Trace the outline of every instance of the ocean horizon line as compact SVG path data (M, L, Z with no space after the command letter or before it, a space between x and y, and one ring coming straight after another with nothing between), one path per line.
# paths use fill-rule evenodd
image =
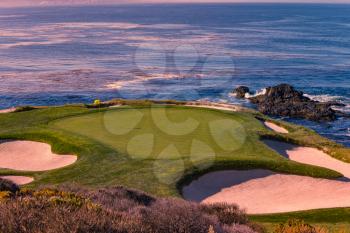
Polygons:
M154 6L161 5L159 6L174 5L316 5L314 6L321 5L331 5L329 6L336 5L334 6L344 5L349 6L350 2L322 2L324 1L316 2L305 2L301 1L291 2L278 2L270 1L258 2L260 1L254 2L227 2L223 1L223 2L217 1L219 2L160 2L155 2L133 3L134 2L128 3L116 3L110 4L112 3L102 4L95 3L89 4L75 4L71 5L67 4L40 4L36 5L10 6L1 6L0 4L0 9L9 9L32 8L41 8L64 7L70 7L74 8L85 7L104 7L125 6Z

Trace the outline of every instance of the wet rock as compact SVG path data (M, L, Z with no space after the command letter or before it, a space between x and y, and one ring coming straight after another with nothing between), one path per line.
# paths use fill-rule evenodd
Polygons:
M282 84L277 86L272 87L268 87L265 94L249 98L252 103L257 104L258 110L264 114L277 116L302 118L315 121L331 121L336 119L336 112L330 107L340 104L331 102L327 103L323 103L316 101L314 101L309 98L304 96L303 92L296 90L293 86L286 84Z
M248 87L244 86L240 86L238 87L233 91L236 95L236 97L241 99L244 98L245 98L246 93L249 93L250 91Z

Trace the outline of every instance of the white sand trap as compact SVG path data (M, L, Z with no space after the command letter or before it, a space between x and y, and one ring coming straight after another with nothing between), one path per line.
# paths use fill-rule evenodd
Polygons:
M207 203L219 203L221 202L238 204L241 207L246 209L249 214L256 214L277 213L308 210L315 209L345 207L350 207L350 181L320 179L309 177L292 175L272 174L261 177L261 172L252 179L244 181L240 183L234 184L237 176L231 176L227 173L216 172L211 174L204 175L190 185L191 194L201 198L202 202ZM350 164L338 160L315 148L301 147L285 143L272 140L263 140L267 145L289 159L302 163L328 168L342 173L346 178L350 179ZM220 186L220 191L210 181L219 181L224 184L230 184L232 185ZM214 187L218 191L213 195L208 195L208 191ZM204 194L207 198L202 198Z
M278 213L307 210L325 208L346 207L350 207L350 183L346 182L291 175L283 175L277 174L262 178L256 179L234 186L224 189L220 192L204 200L203 203L217 203L222 202L238 204L242 208L246 209L247 213L252 214Z
M193 107L204 108L211 109L227 111L241 111L243 108L241 106L230 104L218 103L205 101L201 101L199 102L189 102L184 106Z
M290 132L286 129L282 127L277 125L277 124L271 122L265 121L263 122L266 127L278 133L286 134Z
M4 109L0 110L0 114L2 114L14 112L16 111L16 108L10 108L8 109Z
M77 157L73 155L60 155L54 154L51 150L51 146L47 144L43 143L28 141L11 141L9 142L5 142L0 144L0 168L10 169L24 171L45 171L64 167L72 164L77 161Z
M18 185L23 185L28 184L34 181L35 180L31 177L19 176L4 176L0 177L0 178L4 179L9 180Z
M319 150L314 148L302 147L295 147L294 149L290 150L287 151L287 155L288 153L290 159L301 163L307 164L314 165L331 169L339 172L345 176L343 177L350 178L350 164L345 162L343 162L332 157L322 151Z
M267 145L289 159L295 161L306 164L318 166L330 169L338 172L344 175L345 177L350 179L350 164L336 159L330 156L324 152L320 150L314 148L306 147L301 147L286 143L272 140L263 140Z

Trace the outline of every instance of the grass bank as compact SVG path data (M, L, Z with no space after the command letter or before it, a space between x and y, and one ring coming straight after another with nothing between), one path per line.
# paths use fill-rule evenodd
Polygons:
M54 152L62 154L75 154L80 157L75 164L65 168L46 172L18 172L4 169L0 169L0 175L33 175L36 181L29 186L36 186L44 184L58 184L66 182L71 182L94 187L106 186L115 184L138 189L160 196L179 196L178 188L182 183L208 171L227 169L241 169L260 168L269 169L280 172L319 177L332 178L339 177L339 173L325 169L296 163L283 158L259 141L262 136L277 137L282 137L264 128L253 113L247 112L233 112L184 106L144 104L139 101L117 108L88 108L82 105L42 108L33 110L0 115L0 139L16 139L40 141L51 144ZM287 137L300 137L303 142L308 143L304 138L318 137L315 133L293 125L288 125L292 132Z
M264 225L269 231L273 232L273 230L278 224L287 222L290 219L300 219L315 226L324 227L332 232L339 232L350 233L350 208L334 208L332 209L322 209L318 210L304 211L288 213L277 214L265 215L254 215L248 216L251 220Z

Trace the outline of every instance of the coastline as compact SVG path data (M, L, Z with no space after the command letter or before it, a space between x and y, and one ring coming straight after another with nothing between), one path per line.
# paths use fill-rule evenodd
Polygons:
M3 0L0 5L14 5L0 9L0 162L0 232L9 233L45 232L57 233L75 231L92 232L247 233L346 233L350 233L350 44L350 7L327 0L330 4L316 3L262 3L258 0L251 3L222 3L212 0L177 1L175 5L164 0L154 4L133 0L136 4L106 4L102 2L130 2L126 0L60 0L44 1L34 0Z
M6 109L0 109L0 114L2 114L11 113L16 111L16 108L14 107Z
M350 147L350 120L345 118L340 118L333 122L329 123L322 123L314 122L306 120L293 118L271 117L271 119L280 120L294 124L301 125L307 128L311 129L315 131L322 136L334 141L345 146ZM234 102L237 101L233 99L229 99L227 103L222 103L217 100L213 101L187 101L195 103L202 102L206 103L203 105L207 106L212 104L216 105L223 110L230 110L231 106L237 109L241 109L253 112L257 112L258 111L251 106L241 102ZM63 106L66 104L63 102L58 105ZM53 104L48 106L58 106ZM86 103L86 101L82 101L82 103ZM47 106L45 102L43 106ZM163 102L167 102L165 99ZM180 100L175 102L181 102ZM67 103L68 106L71 103ZM227 104L229 106L227 109ZM6 108L6 113L8 110Z
M97 125L101 122L99 117L103 116L103 111L110 111L111 114L120 114L119 107L129 114L134 114L133 108L140 110L147 111L153 106L166 109L168 106L170 111L172 111L172 117L178 112L180 119L186 114L196 112L197 115L190 115L193 117L198 116L197 120L201 119L206 115L212 121L214 116L221 116L217 119L223 119L220 117L243 120L246 128L246 132L250 135L251 145L244 145L248 148L242 149L240 156L245 156L245 159L226 157L228 161L210 166L207 171L206 169L200 171L188 166L180 180L192 179L201 172L210 172L210 169L217 170L240 168L241 169L263 168L278 172L294 174L286 176L277 176L277 181L271 183L278 183L278 180L288 179L291 183L294 182L294 187L298 187L299 183L308 184L314 184L318 187L318 178L338 178L342 176L339 172L324 168L295 163L291 161L283 160L269 149L263 146L259 138L270 137L290 142L293 140L299 140L298 145L308 146L321 149L330 153L333 157L340 156L346 157L348 149L344 148L329 140L321 137L314 132L303 127L282 122L278 122L251 109L244 108L234 105L216 103L200 101L201 102L193 102L146 100L122 100L118 99L91 105L70 105L58 107L49 107L40 111L34 112L32 108L28 108L27 111L16 113L12 116L21 116L22 119L15 118L22 122L24 127L27 123L23 116L37 114L47 120L46 122L48 133L58 132L65 132L66 138L64 143L52 138L50 142L45 135L41 135L40 138L33 137L33 131L28 135L23 134L22 127L19 127L15 137L25 137L26 140L37 140L46 142L52 145L55 150L60 149L61 154L67 154L67 152L76 151L79 155L84 149L80 148L82 140L86 137L87 145L92 142L97 143L91 145L94 147L100 143L107 143L104 141L98 141L101 137L105 139L104 133L98 130L105 130L105 128ZM66 174L64 178L70 180L72 176L80 179L76 176L76 172L80 172L79 166L87 160L82 157L82 161L75 166L67 167L62 168L63 173L70 171L75 175L68 176ZM289 133L283 133L275 128L271 127L271 129L265 127L264 122L269 122L275 126L286 129ZM272 160L265 160L259 157L249 156L255 153L257 150L262 150L259 154L263 151L263 157L267 156L273 158ZM326 185L327 187L348 188L341 184L336 183L336 181L329 181ZM133 184L136 188L140 188L145 191L149 191L151 186L160 184L152 184L147 187L141 186L138 182ZM96 160L96 153L107 158L112 157L99 152L95 152L90 154L92 162ZM179 191L169 187L167 195L170 196ZM34 176L37 180L33 185L41 184L42 180L41 176ZM90 164L90 160L89 165L85 164L88 169L87 173L92 172L92 167L95 163ZM341 207L333 203L329 203L329 206L322 205L319 207ZM262 186L270 188L271 180L269 180ZM23 171L29 168L10 167L10 168ZM144 133L140 127L136 131L137 135ZM2 117L11 119L12 115L3 114ZM87 135L82 129L89 125ZM41 123L37 122L39 131L42 132ZM117 162L112 170L116 169L121 165ZM51 155L50 149L46 147L45 152ZM176 182L177 188L181 185L182 180ZM210 132L199 130L206 136ZM60 177L56 177L58 184L62 181ZM300 176L309 176L309 178L303 178L302 183ZM248 213L263 213L257 210ZM77 141L67 139L70 137L76 138ZM69 144L70 143L77 143L76 147ZM208 111L197 110L197 108L202 108ZM14 123L15 130L19 123ZM96 121L85 121L90 119L96 119ZM2 173L3 176L16 174L8 174ZM250 193L251 189L243 189ZM319 202L309 206L317 206ZM64 150L62 146L68 143ZM16 150L20 148L15 148L16 154L20 154ZM121 147L112 147L116 150ZM26 161L24 165L31 164ZM53 115L55 120L52 120L51 115ZM204 121L202 125L208 125ZM82 138L75 136L80 134ZM102 136L96 138L96 134ZM91 176L85 179L91 180ZM108 179L103 182L111 182ZM248 153L243 151L252 150ZM124 119L130 119L130 117L122 118ZM64 135L58 134L60 138ZM6 137L11 138L7 133ZM257 184L253 187L260 187ZM109 138L106 142L111 142ZM56 147L56 143L61 146ZM26 151L31 151L27 147ZM95 168L100 172L100 168ZM295 210L286 208L285 210ZM47 176L52 175L48 172ZM58 176L61 173L57 171ZM26 175L31 173L22 173ZM283 190L280 184L280 190ZM344 193L338 193L340 196ZM83 122L81 126L79 122ZM47 179L51 182L52 179ZM154 130L153 125L151 129Z

